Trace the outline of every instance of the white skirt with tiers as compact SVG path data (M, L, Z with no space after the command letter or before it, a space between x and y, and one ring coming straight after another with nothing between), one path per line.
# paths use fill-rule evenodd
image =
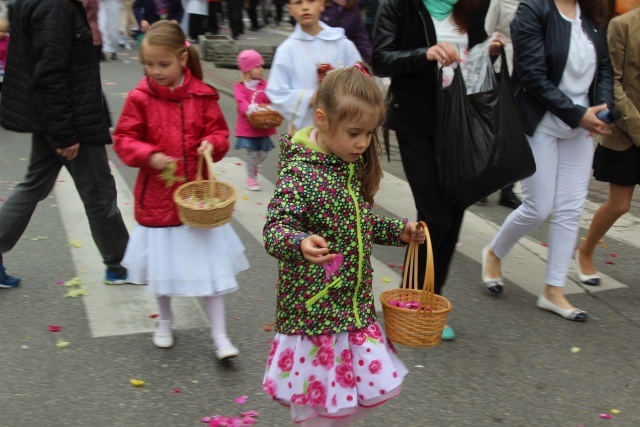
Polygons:
M128 282L148 285L148 293L156 295L175 296L214 296L237 290L238 286L235 276L241 271L248 269L249 263L244 253L245 248L230 224L206 230L196 229L186 226L151 228L137 225L130 238L122 264L128 271Z

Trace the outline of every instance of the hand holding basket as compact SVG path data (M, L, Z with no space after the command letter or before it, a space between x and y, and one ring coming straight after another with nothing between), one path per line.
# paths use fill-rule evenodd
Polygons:
M386 334L393 343L414 347L432 347L439 344L448 314L452 307L451 303L445 298L434 293L434 262L430 235L425 222L419 222L418 226L425 228L427 248L427 262L424 282L421 291L418 285L418 244L412 240L409 245L403 276L402 288L385 291L380 295L385 323Z
M213 171L213 161L210 153L206 152L198 160L197 177L196 181L186 183L177 188L173 196L178 211L178 215L182 223L191 227L201 229L208 229L220 226L230 221L237 196L236 189L228 183L217 181ZM202 164L206 160L209 180L202 180Z

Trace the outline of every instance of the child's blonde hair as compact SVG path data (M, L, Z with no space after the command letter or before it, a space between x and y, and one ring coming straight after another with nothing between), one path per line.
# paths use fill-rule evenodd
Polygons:
M186 66L190 69L192 75L202 80L203 78L203 73L198 50L192 46L188 42L182 28L177 24L170 21L163 20L157 22L150 26L145 34L140 47L140 56L143 56L145 47L149 46L162 47L175 53L178 58L185 52L189 53Z
M1 17L0 18L0 28L5 28L5 31L9 31L10 27L10 23L8 19Z
M360 175L363 185L363 196L365 200L372 204L383 174L380 159L381 148L378 136L378 128L384 123L386 116L386 104L378 85L371 76L372 72L369 66L360 62L354 66L329 72L318 88L315 99L315 106L323 110L327 117L328 126L327 133L332 135L340 123L346 120L357 120L363 117L374 117L377 124L372 136L372 141L363 155L365 163ZM320 133L326 130L319 130Z
M246 72L248 73L242 73L241 75L237 81L237 83L243 83L243 82L252 80L251 75L250 77L250 72Z

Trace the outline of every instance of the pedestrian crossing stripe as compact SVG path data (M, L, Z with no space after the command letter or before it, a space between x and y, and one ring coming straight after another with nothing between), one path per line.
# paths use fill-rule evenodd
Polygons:
M104 266L98 251L93 242L87 242L80 248L73 248L71 252L77 273L83 280L89 291L83 299L92 337L101 337L153 332L154 322L149 316L157 311L155 296L147 294L147 287L134 285L108 286L103 284ZM274 184L263 177L258 177L263 191L253 192L244 189L246 170L242 159L231 157L224 159L216 165L218 178L235 186L239 193L233 217L233 227L243 227L256 241L244 242L245 246L256 244L263 246L262 234L267 206L272 196ZM543 288L547 249L531 238L525 236L514 248L503 264L503 277L536 296ZM55 193L68 239L85 240L91 236L83 206L68 172L63 168L55 188ZM385 172L375 204L396 216L414 219L415 209L412 196L407 182ZM500 226L467 211L465 215L457 251L477 261L480 257L481 248L488 243ZM176 330L209 326L208 319L197 299L192 297L175 297L172 301ZM397 287L401 281L401 272L390 267L376 258L374 248L371 260L373 269L373 286L377 310L382 311L378 299L381 292ZM131 190L117 169L111 164L118 191L118 204L128 229L132 231L136 224L134 217L134 200ZM601 286L589 289L590 292L599 292L627 286L601 273ZM584 289L570 278L565 289L566 294L585 293ZM479 265L477 283L461 284L457 286L469 286L482 292ZM575 275L571 270L570 277Z

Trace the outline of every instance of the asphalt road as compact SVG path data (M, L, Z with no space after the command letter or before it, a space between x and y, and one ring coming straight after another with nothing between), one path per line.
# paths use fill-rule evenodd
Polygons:
M240 289L226 298L229 334L242 355L226 365L215 360L203 307L197 299L183 298L176 304L177 345L168 351L155 348L150 341L156 302L139 286L107 287L101 283L103 271L70 180L63 173L52 195L39 206L22 240L4 259L10 273L23 277L20 288L0 291L0 427L47 426L198 426L203 416L258 410L258 426L289 426L289 412L269 399L260 386L272 334L262 327L274 318L276 263L263 249L259 238L266 200L276 179L277 150L270 154L261 171L262 192L250 193L242 189L242 152L232 148L226 158L215 167L221 178L238 186L240 195L232 224L244 243L252 267L239 275ZM399 348L400 356L411 371L400 395L359 425L368 426L624 426L640 426L639 338L640 208L635 207L604 240L598 252L598 267L606 276L600 289L587 289L569 281L570 300L591 314L591 321L579 325L534 307L544 272L546 226L542 226L516 247L505 270L507 289L498 299L485 292L480 280L480 251L510 211L498 205L495 194L486 205L473 206L467 215L445 293L454 305L448 323L456 329L457 339L432 349ZM134 53L122 51L119 60L103 63L103 85L116 121L128 90L132 89L142 75ZM0 130L0 199L6 198L14 184L23 178L29 154L29 136ZM395 146L391 162L384 161L385 181L378 200L380 213L412 216L414 210ZM402 249L375 247L376 291L396 285L403 256ZM137 170L125 167L111 151L112 168L119 184L120 207L132 229L131 191ZM237 70L219 70L207 64L207 80L221 89L220 104L231 127L235 121L235 102L227 93ZM76 298L64 297L69 288L58 283L81 276L88 294ZM248 35L246 43L265 43L281 39L284 34L267 30ZM603 200L603 186L593 183L585 216ZM621 412L609 419L599 417L614 409ZM61 325L61 332L49 332L48 325ZM144 386L132 386L130 379L144 380ZM247 403L240 405L233 400L248 395ZM70 245L71 240L83 243L79 249ZM68 347L56 347L60 341L69 343Z

